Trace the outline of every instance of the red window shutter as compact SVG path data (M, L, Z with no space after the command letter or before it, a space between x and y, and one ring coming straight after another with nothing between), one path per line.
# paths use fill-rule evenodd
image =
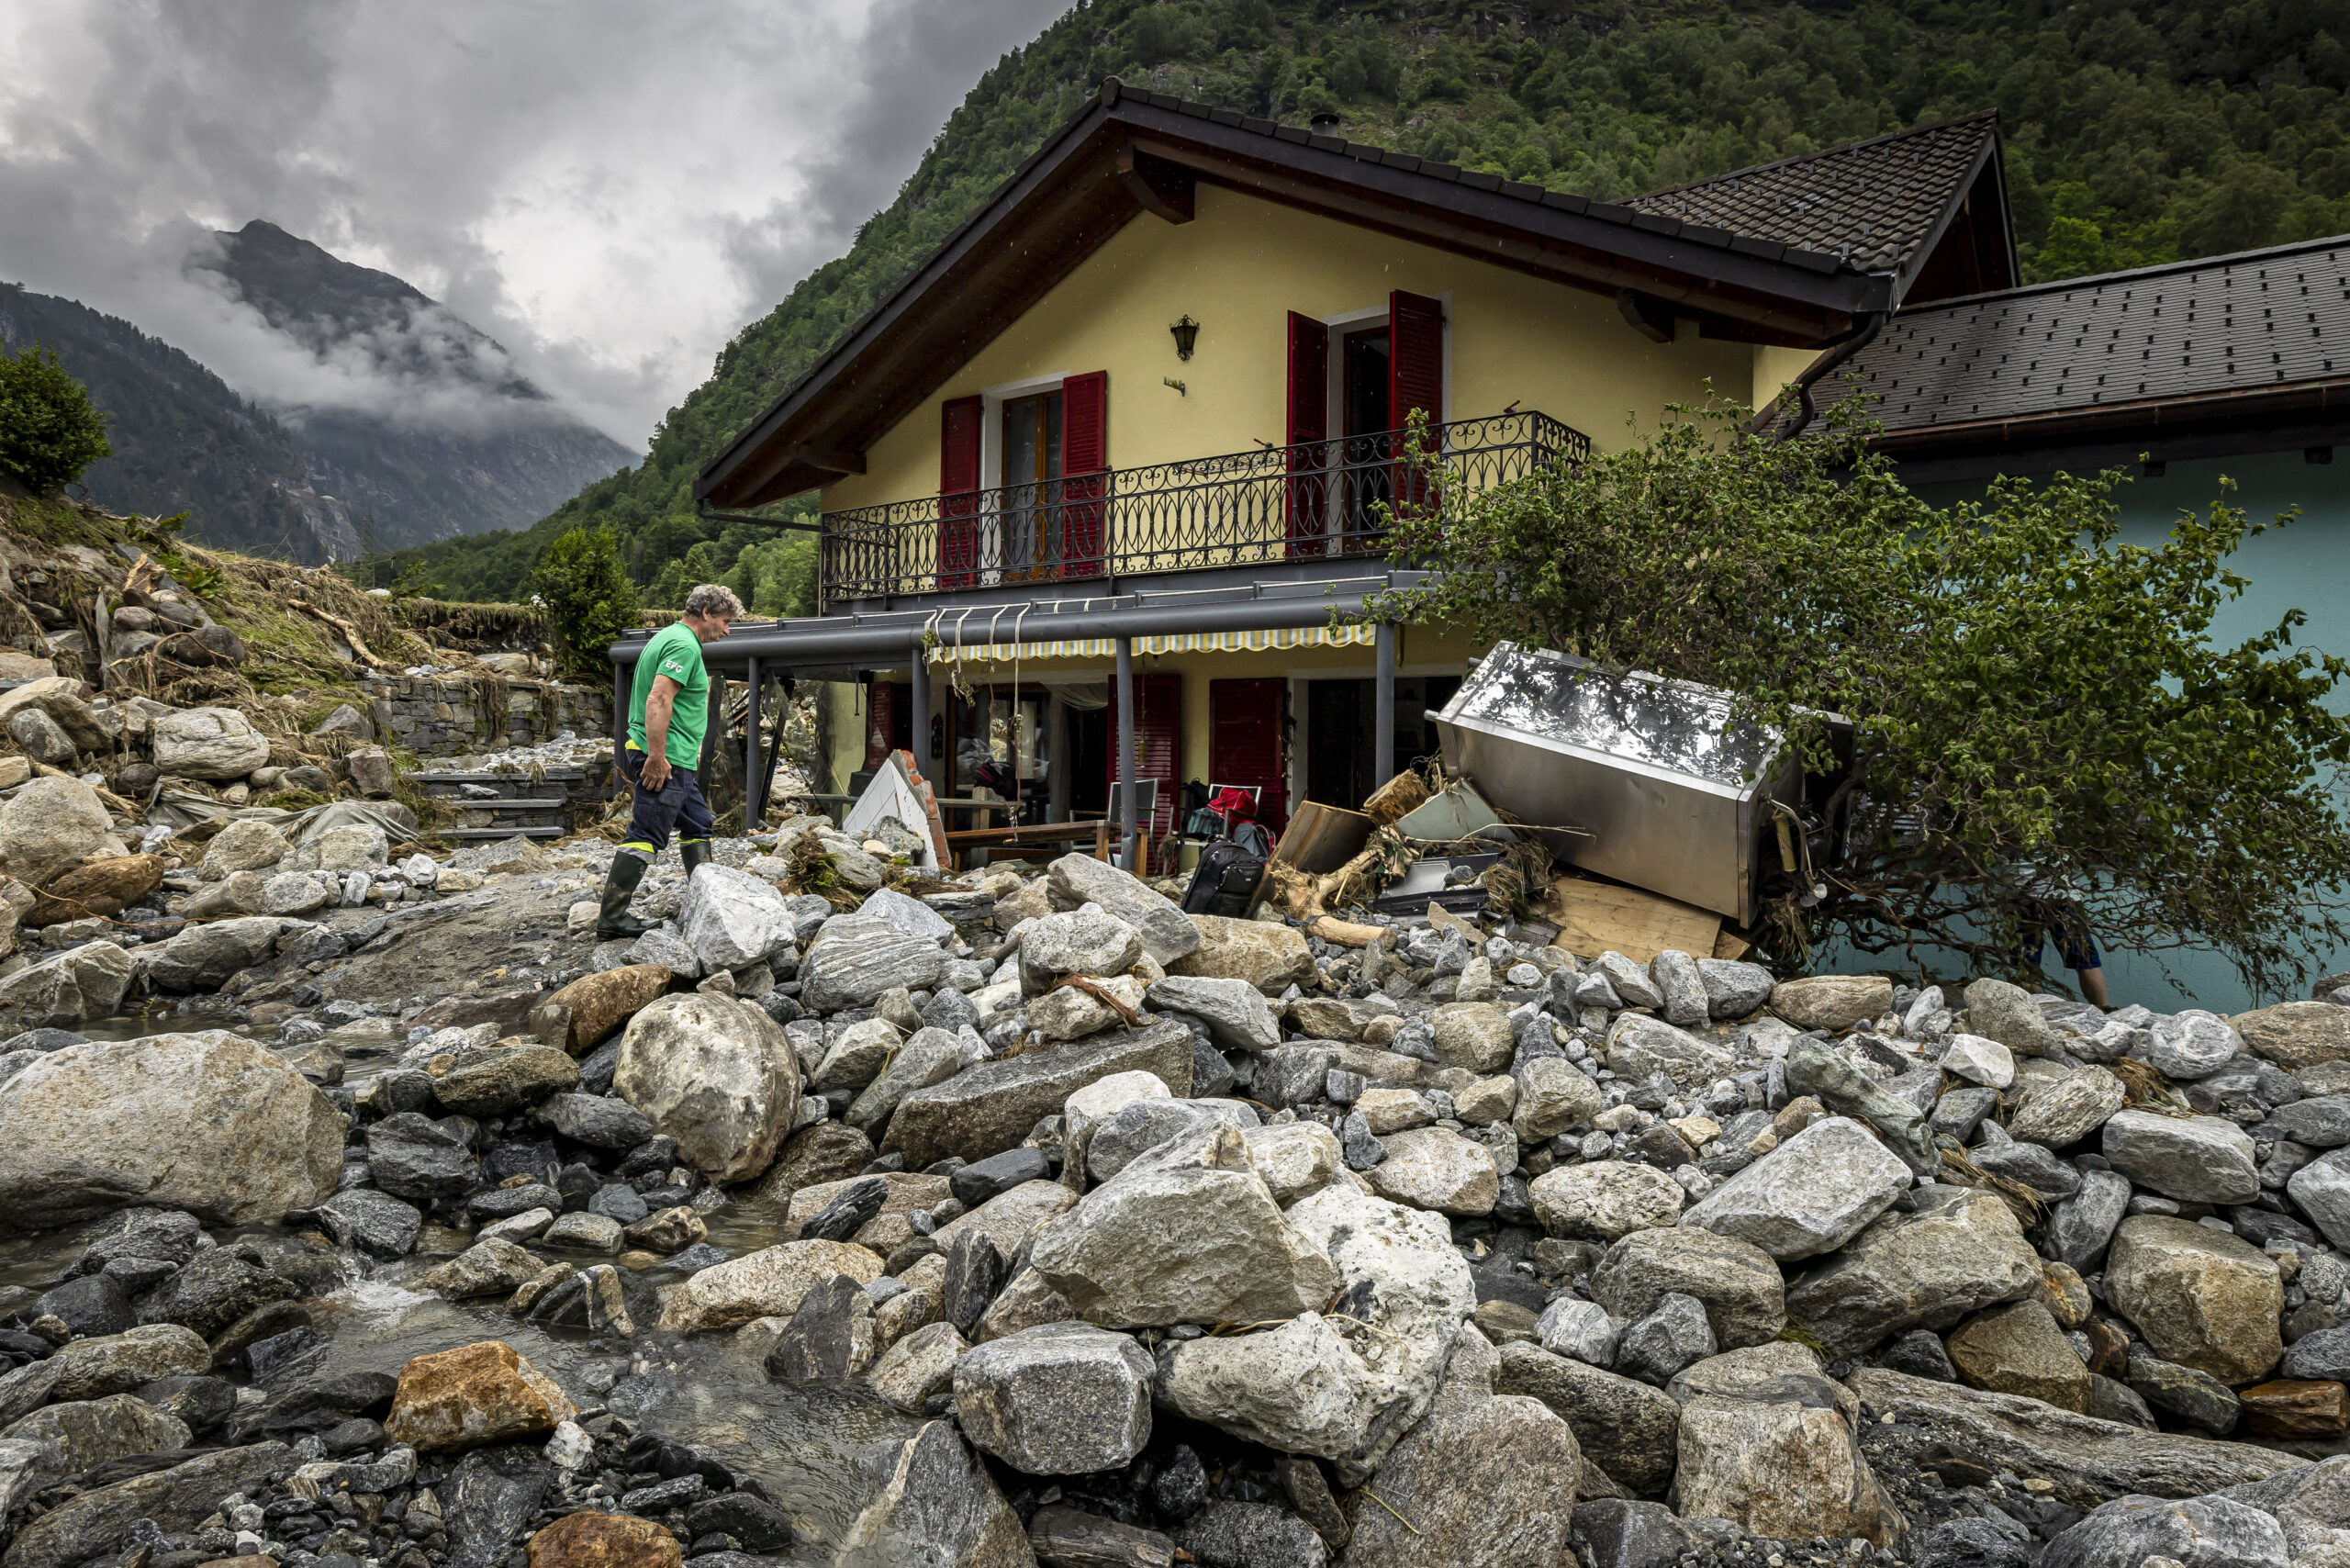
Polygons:
M868 711L864 767L867 769L876 769L882 766L888 751L897 745L897 688L893 683L875 680L867 683Z
M1413 410L1421 410L1431 426L1443 419L1443 306L1438 299L1394 290L1390 297L1391 351L1390 366L1390 408L1394 430L1406 429ZM1395 465L1393 491L1398 510L1426 508L1434 497L1427 470L1415 471L1401 460Z
M1174 673L1137 674L1134 678L1137 709L1136 720L1136 779L1159 778L1158 805L1147 825L1147 840L1154 845L1172 830L1181 767L1181 676ZM1117 778L1118 697L1115 680L1111 681L1108 717L1110 744L1107 777L1113 792Z
M1288 314L1287 465L1289 475L1286 511L1287 554L1293 556L1321 553L1319 543L1326 526L1324 443L1328 434L1328 329L1320 321L1293 311Z
M978 396L947 400L942 404L942 435L937 572L941 589L957 589L978 585L979 531L979 527L982 399Z
M1097 577L1106 574L1105 514L1109 486L1106 444L1106 371L1068 376L1063 383L1063 462L1060 577L1079 578Z
M1218 678L1210 682L1210 755L1207 782L1212 786L1260 787L1258 819L1277 835L1285 824L1285 760L1283 740L1288 682L1280 678Z

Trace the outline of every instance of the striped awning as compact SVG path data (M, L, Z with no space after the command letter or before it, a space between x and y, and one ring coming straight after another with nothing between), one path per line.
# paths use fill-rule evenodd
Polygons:
M1133 639L1136 653L1156 655L1205 652L1262 652L1315 646L1374 645L1377 628L1368 624L1348 624L1336 627L1321 626L1148 636ZM943 641L931 653L932 663L1006 663L1044 659L1114 657L1117 639L1097 638L956 645L950 632L942 629Z

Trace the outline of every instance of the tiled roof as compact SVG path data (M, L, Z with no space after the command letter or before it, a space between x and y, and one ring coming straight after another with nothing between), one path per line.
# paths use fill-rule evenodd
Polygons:
M1119 84L1115 97L1274 139L1340 153L1364 162L1404 170L1480 191L1494 192L1542 206L1699 244L1794 263L1820 273L1890 271L1896 263L1869 261L1841 241L1820 244L1770 227L1746 227L1693 209L1686 212L1643 204L1669 202L1684 193L1662 192L1617 204L1595 200L1367 144L1354 143L1278 122ZM1769 169L1740 172L1719 177L1725 183L1781 167L1774 164ZM1807 162L1830 161L1849 149L1821 153ZM1941 218L1938 208L1919 232L1920 239ZM1951 201L1960 193L1945 192Z
M1673 218L1839 257L1861 271L1899 271L1913 261L1964 194L1997 129L1996 110L1718 176L1699 183L1628 198L1627 206L1642 214Z
M1877 399L1869 412L1888 432L1935 425L2058 414L2128 403L2249 390L2350 375L2350 236L1981 296L1900 313L1842 371L1825 378L1818 392L1823 405L1845 396L1848 384Z

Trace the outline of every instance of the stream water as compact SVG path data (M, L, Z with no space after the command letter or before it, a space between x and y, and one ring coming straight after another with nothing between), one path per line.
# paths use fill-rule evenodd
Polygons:
M763 1483L805 1539L834 1544L875 1490L881 1454L917 1426L864 1386L800 1387L770 1383L756 1358L723 1334L682 1339L641 1327L629 1351L526 1322L506 1313L499 1296L456 1303L414 1287L415 1278L447 1259L443 1249L386 1261L341 1251L338 1279L308 1301L320 1344L272 1375L268 1389L358 1370L395 1372L412 1358L487 1339L501 1339L556 1380L583 1407L605 1406L646 1428L691 1444ZM15 1292L50 1289L110 1221L100 1219L37 1235L0 1238L0 1305ZM733 1203L706 1215L710 1241L735 1256L779 1242L778 1215L763 1207ZM76 1030L91 1038L115 1040L228 1026L227 1019L200 1013L90 1021ZM396 1060L400 1047L388 1042L345 1049L343 1085L355 1088ZM218 1241L253 1240L273 1250L295 1244L281 1226L210 1229ZM265 1044L268 1031L246 1030ZM575 1262L609 1261L579 1254Z

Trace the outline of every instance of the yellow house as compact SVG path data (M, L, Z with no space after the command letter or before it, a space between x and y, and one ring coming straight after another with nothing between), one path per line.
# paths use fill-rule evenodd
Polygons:
M1131 89L1112 81L923 266L699 475L695 495L705 510L748 509L821 487L820 615L738 627L711 660L760 688L775 676L832 682L834 788L847 788L890 746L911 750L941 798L1015 801L1023 822L1079 820L1111 810L1113 782L1158 780L1142 836L1154 845L1184 823L1183 785L1244 787L1274 830L1301 798L1350 804L1434 745L1423 715L1449 696L1474 648L1447 627L1332 624L1413 571L1383 550L1384 509L1424 503L1432 484L1469 490L1645 438L1668 407L1725 397L1761 406L1851 354L1901 308L2017 282L1994 118L1982 115L1610 206ZM1425 465L1405 461L1413 419L1426 420ZM622 679L643 637L614 645Z

